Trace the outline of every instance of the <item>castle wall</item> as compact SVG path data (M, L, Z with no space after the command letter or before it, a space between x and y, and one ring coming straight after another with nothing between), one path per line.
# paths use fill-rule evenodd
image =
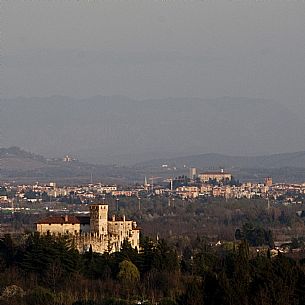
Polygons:
M132 221L126 221L125 218L121 221L108 221L108 226L109 238L111 242L111 243L115 243L115 247L119 249L117 251L121 250L120 249L121 245L126 238L133 248L138 248L139 250L139 230L135 229L136 224Z
M108 251L108 237L105 237L101 235L98 236L93 234L82 234L79 236L75 236L74 241L75 244L80 253L84 252L89 251L90 247L90 244L92 247L92 251L95 252L99 253L103 253Z

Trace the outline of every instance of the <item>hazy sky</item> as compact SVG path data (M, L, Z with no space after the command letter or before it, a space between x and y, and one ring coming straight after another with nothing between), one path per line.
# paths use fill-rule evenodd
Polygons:
M233 154L257 154L305 150L305 1L223 1L219 0L201 1L151 1L19 0L1 1L1 61L0 88L2 97L47 97L57 95L81 98L88 104L77 113L77 103L60 97L52 99L18 100L18 104L0 99L0 146L18 145L35 152L61 155L69 151L85 158L91 154L91 160L106 156L112 163L114 155L160 153L198 153L217 152ZM147 101L139 104L124 101L108 104L109 112L105 111L105 98L96 98L89 103L88 97L97 96L127 96L133 99L184 98L173 103ZM263 102L272 101L266 106L246 105L257 102L256 97ZM189 97L199 97L201 102L186 102ZM210 99L208 106L204 105L206 99ZM183 121L183 131L178 123Z
M305 1L299 1L146 1L75 1L61 0L41 1L36 0L28 1L11 0L2 2L1 15L2 46L1 91L3 96L39 96L62 95L83 97L98 95L124 95L136 98L175 97L190 96L202 97L239 96L272 98L291 105L298 105L301 109L305 102Z

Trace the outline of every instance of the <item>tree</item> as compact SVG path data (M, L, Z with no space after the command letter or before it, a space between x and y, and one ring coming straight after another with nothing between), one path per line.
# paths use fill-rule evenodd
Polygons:
M26 243L25 253L21 259L20 266L22 269L28 272L37 274L40 278L43 281L49 285L55 290L55 285L60 286L61 282L65 281L68 276L76 272L80 269L80 257L78 251L73 248L71 241L64 237L58 238L50 236L41 236L38 234L34 234L29 237Z
M132 262L128 260L123 260L119 265L119 272L117 276L118 280L122 283L123 287L127 293L127 297L129 298L130 292L132 292L136 286L140 279L140 273L138 269Z
M270 230L266 230L260 227L255 227L250 223L245 223L242 228L243 229L236 229L235 234L235 238L238 240L246 240L249 244L251 246L256 246L269 245L271 248L273 245L273 238L272 233Z
M140 279L140 274L138 269L132 262L128 260L123 260L119 265L119 269L118 278L123 284L128 285L138 282Z
M280 224L288 226L291 226L291 217L288 215L282 210L280 216L279 215L278 219L280 223Z
M193 280L193 281L187 283L186 287L186 291L180 296L178 303L180 305L201 305L204 303L203 296L203 291L202 286L200 281Z
M157 270L162 271L174 272L178 270L179 268L179 263L178 259L177 254L167 243L164 239L161 239L158 243L154 251L154 260L153 265Z

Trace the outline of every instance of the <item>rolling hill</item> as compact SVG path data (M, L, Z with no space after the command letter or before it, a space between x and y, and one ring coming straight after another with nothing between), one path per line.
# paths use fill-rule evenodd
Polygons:
M102 180L109 182L125 183L127 181L135 178L134 170L122 167L90 164L85 162L81 162L76 160L71 162L65 162L60 159L48 159L42 156L28 152L17 147L12 147L8 148L0 148L0 180L5 181L30 182L35 181L45 182L54 181L65 183L89 183L92 178L99 181Z

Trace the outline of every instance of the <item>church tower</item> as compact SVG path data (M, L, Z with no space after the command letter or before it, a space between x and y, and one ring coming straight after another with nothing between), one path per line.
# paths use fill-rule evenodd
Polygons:
M108 205L104 204L91 204L90 207L90 231L99 235L107 235L108 233Z

